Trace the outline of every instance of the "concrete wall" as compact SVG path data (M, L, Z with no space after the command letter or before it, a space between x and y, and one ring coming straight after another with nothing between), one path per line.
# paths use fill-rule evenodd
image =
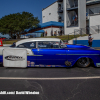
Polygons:
M42 23L44 23L50 21L58 21L58 2L55 2L55 3L51 5L42 11Z
M78 0L78 14L79 24L79 28L85 28L86 26L86 0Z
M76 44L84 45L88 46L89 44L88 45L88 40L77 40L77 43L74 39L73 41L73 44L78 43ZM99 45L100 41L100 40L93 40L92 45L92 47L100 47L100 43Z
M100 25L100 15L93 15L95 16L90 16L90 26L93 26Z
M65 35L71 34L70 35L74 34L74 30L77 29L79 29L79 27L69 27L65 29L67 30L66 31Z

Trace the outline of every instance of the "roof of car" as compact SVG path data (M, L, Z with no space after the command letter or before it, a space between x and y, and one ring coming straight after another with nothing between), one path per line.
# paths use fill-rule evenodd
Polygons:
M16 41L16 46L23 43L27 42L38 41L60 41L60 39L56 38L30 38L28 39L24 39L17 42Z

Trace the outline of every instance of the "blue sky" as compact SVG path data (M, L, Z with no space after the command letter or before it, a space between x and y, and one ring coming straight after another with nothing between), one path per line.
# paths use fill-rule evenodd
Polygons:
M58 0L0 0L0 18L1 18L6 15L13 14L11 13L23 12L24 11L32 13L34 16L39 18L41 24L42 22L42 8L44 8L48 6L54 2Z
M32 13L34 16L35 17L39 17L37 18L41 21L39 22L42 23L42 8L45 8L56 1L58 0L0 0L0 18L4 17L3 16L11 14L25 11L28 12ZM0 36L4 37L2 36L6 37L4 36L9 37L8 35L2 35L0 32Z

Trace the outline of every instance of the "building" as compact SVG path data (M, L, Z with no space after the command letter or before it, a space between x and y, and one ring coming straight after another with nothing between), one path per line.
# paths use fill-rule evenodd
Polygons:
M54 31L58 31L57 32L61 30L63 31L65 35L73 33L74 31L75 30L88 27L90 26L91 27L95 30L93 26L98 25L99 25L100 17L100 0L57 0L57 1L47 7L42 10L42 23L48 22L51 21L61 22L64 23L64 28L55 28L57 29L53 28L52 30ZM49 29L45 29L45 32L46 30L49 34L51 31L51 29L47 28ZM50 34L47 35L50 36Z

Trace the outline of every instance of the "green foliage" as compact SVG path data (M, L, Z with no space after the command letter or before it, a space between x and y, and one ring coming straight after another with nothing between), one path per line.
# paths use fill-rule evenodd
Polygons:
M20 38L21 33L26 29L32 28L33 26L36 27L38 25L39 21L37 17L34 17L34 15L28 12L21 12L23 13L18 13L12 14L5 16L0 19L0 32L3 34L9 34L12 38L15 34L17 37L18 38Z
M43 37L43 33L41 33L41 37Z

